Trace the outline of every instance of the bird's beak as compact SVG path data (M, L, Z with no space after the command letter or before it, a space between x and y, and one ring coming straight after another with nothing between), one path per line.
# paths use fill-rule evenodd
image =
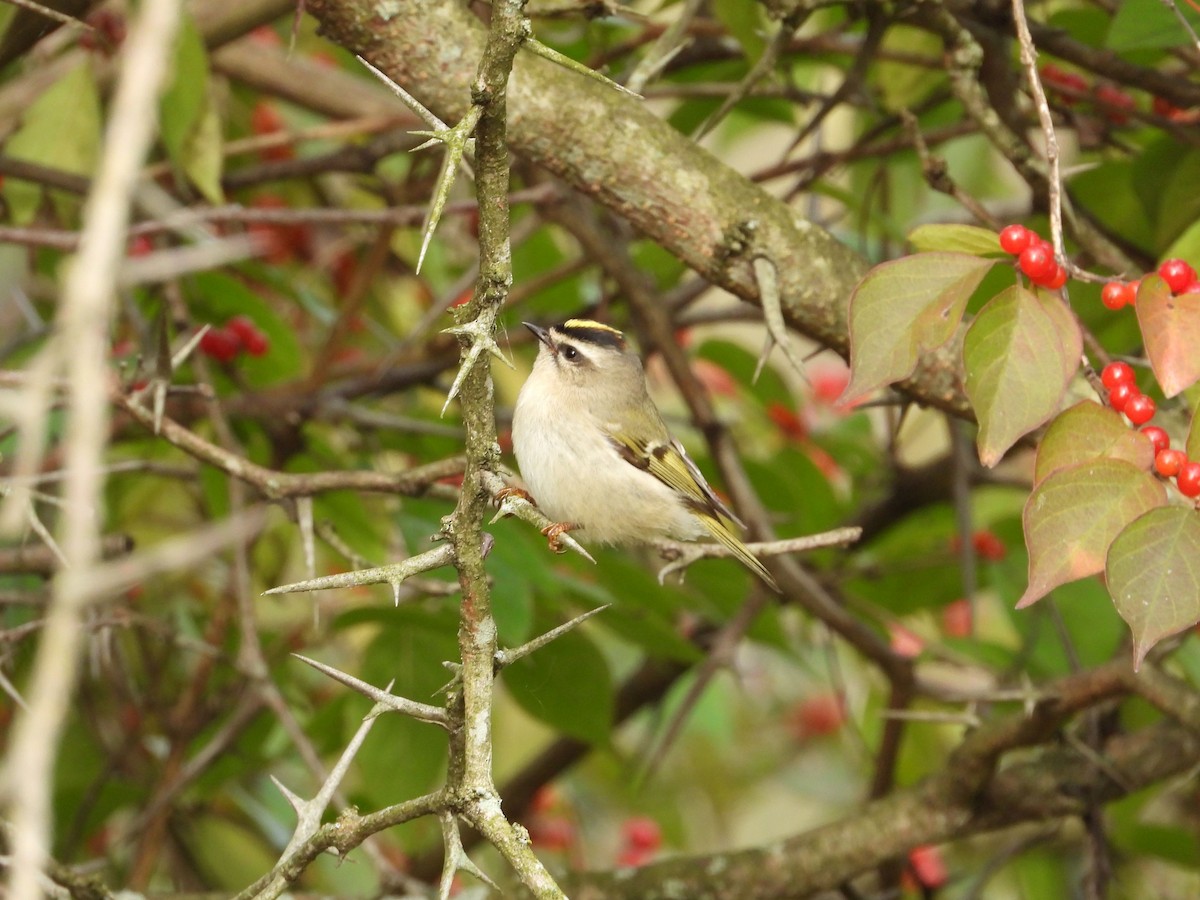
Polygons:
M529 322L522 323L534 334L536 338L550 350L554 350L553 344L550 338L548 330Z

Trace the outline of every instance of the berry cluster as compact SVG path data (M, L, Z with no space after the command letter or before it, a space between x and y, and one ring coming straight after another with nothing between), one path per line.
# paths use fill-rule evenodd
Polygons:
M1039 71L1043 84L1065 106L1072 107L1084 100L1089 100L1100 114L1112 124L1125 125L1130 121L1130 114L1136 107L1136 102L1130 94L1112 84L1104 82L1095 85L1081 74L1061 69L1051 63L1042 66Z
M1052 244L1021 224L1011 224L1002 229L999 235L1000 244L1003 250L1017 258L1018 268L1035 284L1053 290L1059 289L1066 283L1067 273L1056 261Z
M1142 426L1154 416L1156 408L1153 400L1141 393L1137 386L1132 368L1124 362L1114 362L1106 366L1101 374L1101 381L1109 392L1109 404L1116 410L1123 413L1134 425ZM1175 478L1177 488L1185 497L1192 498L1200 497L1200 461L1189 461L1183 451L1171 448L1169 435L1162 428L1155 426L1146 426L1140 430L1150 440L1155 452L1154 466L1157 472L1165 478Z
M264 356L269 350L269 340L265 334L261 332L250 318L244 315L238 315L229 320L224 326L210 328L202 337L199 344L199 350L207 356L223 363L231 362L243 350L251 356Z
M1173 294L1200 294L1200 281L1194 268L1184 260L1172 258L1165 261L1159 266L1157 273L1164 281ZM1128 305L1134 305L1140 279L1131 282L1113 281L1106 283L1101 292L1101 301L1107 308L1116 311Z

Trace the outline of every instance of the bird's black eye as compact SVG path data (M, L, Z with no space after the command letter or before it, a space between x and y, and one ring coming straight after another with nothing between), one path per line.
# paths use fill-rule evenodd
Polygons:
M561 353L567 359L571 361L575 360L579 356L577 349L570 345L563 345Z

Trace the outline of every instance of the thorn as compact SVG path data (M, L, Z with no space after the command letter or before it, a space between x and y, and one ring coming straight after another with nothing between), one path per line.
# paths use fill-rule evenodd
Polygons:
M449 405L457 396L466 378L485 349L503 361L511 368L515 368L496 342L494 335L494 316L482 316L468 323L447 328L441 332L470 338L471 344L464 357L441 412L444 417ZM486 317L492 321L483 321Z
M605 604L585 612L514 649L497 651L495 655L497 665L502 668L513 663L537 650L566 633L572 630L588 619L609 608L613 604Z
M306 805L306 801L293 792L282 783L276 776L271 774L270 779L282 794L298 816L301 815L303 810Z

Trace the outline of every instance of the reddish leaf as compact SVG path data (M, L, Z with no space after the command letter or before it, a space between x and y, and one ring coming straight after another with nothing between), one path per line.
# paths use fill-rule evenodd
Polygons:
M848 403L859 400L872 391L908 377L914 371L919 356L944 344L952 337L959 324L968 299L995 261L957 253L923 253L882 264L871 270L857 286L850 302L849 327L851 346L851 380L839 402Z
M1038 447L1034 473L1034 484L1038 483L1054 472L1089 460L1110 458L1123 459L1144 470L1149 470L1154 458L1153 446L1145 435L1129 427L1117 412L1086 399L1058 415L1049 425Z
M993 467L1019 438L1048 420L1057 410L1078 362L1082 339L1073 319L1061 309L1062 302L1047 294L1035 294L1014 285L994 297L978 314L964 338L963 351L966 391L979 420L978 449L982 463Z
M1159 640L1195 625L1200 619L1200 512L1183 507L1171 506L1153 510L1133 521L1114 540L1108 552L1106 571L1108 588L1119 613L1132 630L1134 641L1134 668L1139 667L1146 654Z
M1136 311L1147 354L1158 382L1167 398L1173 397L1200 379L1200 295L1194 294L1172 295L1165 282L1157 274L1143 277L1137 296Z
M1023 515L1025 539L1029 555L1028 585L1016 608L1024 608L1039 600L1055 587L1102 571L1110 543L1135 518L1166 503L1166 489L1154 476L1127 461L1116 459L1101 459L1082 463L1050 474L1036 487L1027 500Z

